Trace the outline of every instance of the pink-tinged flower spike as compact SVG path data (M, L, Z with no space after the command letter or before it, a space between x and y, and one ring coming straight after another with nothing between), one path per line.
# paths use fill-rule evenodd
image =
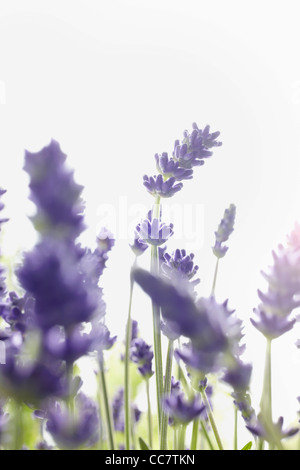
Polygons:
M300 251L284 247L280 245L277 252L273 251L273 264L268 273L261 272L268 283L268 290L264 293L258 289L258 293L261 303L254 311L256 315L256 319L251 319L252 324L267 338L272 339L277 338L289 330L294 326L295 320L289 317L293 310L300 306L300 302L299 298L300 292Z
M213 155L213 153L210 149L214 147L218 147L223 144L217 140L221 132L216 132L210 133L210 126L207 125L203 130L199 129L196 123L192 123L193 130L190 134L187 130L184 133L184 138L181 143L179 140L175 140L173 155L174 160L179 163L179 166L186 169L190 169L194 167L203 165L205 159Z

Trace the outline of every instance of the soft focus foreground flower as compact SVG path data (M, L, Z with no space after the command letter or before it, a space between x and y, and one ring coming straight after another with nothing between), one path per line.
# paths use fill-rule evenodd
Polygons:
M174 146L173 157L175 161L179 163L179 166L186 169L190 169L196 166L204 165L204 160L214 153L208 149L220 146L223 144L215 139L219 138L220 132L216 132L210 133L210 127L206 126L203 130L199 129L196 123L192 123L192 132L185 131L183 141L176 140Z
M75 402L75 407L74 412L70 412L67 408L64 403L58 404L48 412L46 428L58 446L63 449L75 449L81 447L81 446L90 447L98 441L99 427L99 416L97 408L93 400L81 393L77 395Z
M172 394L171 392L170 396L165 398L163 404L166 411L169 415L174 424L187 424L200 415L205 409L205 405L200 403L199 399L196 396L193 400L188 400L184 397L183 393L178 393Z
M225 210L224 215L221 221L215 234L215 244L213 248L213 252L218 259L224 257L229 247L223 245L229 238L234 229L235 218L236 214L236 208L234 204L231 204L228 209Z
M0 265L0 301L5 294L6 290L6 289L4 273L4 270L1 264ZM2 223L8 222L6 221L9 219L5 218L0 218L0 232ZM3 202L0 199L0 212L3 210L4 206ZM4 193L5 195L6 191L0 188L0 198Z
M256 422L253 424L246 425L247 429L255 436L262 438L267 441L272 443L274 440L274 438L280 441L281 440L293 436L299 432L299 428L289 428L283 431L283 421L285 420L281 416L276 423L274 423L273 433L275 433L275 436L270 435L270 433L265 427L260 416L258 416Z
M80 273L78 268L80 258L82 254L74 246L62 241L46 239L35 246L33 250L25 255L23 264L17 273L22 287L35 298L35 312L38 325L42 328L48 329L56 325L60 325L68 327L80 322L86 322L90 320L97 310L99 301L101 303L101 291L91 282L88 283L84 275Z
M269 273L262 273L268 284L268 290L264 293L258 289L258 293L261 303L254 311L256 315L256 319L251 319L252 324L265 336L270 339L276 338L288 331L293 327L295 320L290 318L290 315L294 309L300 306L300 302L299 298L300 292L300 251L289 247L284 247L280 245L277 252L273 251L273 266L269 268Z
M36 228L39 232L57 237L75 238L84 230L83 217L83 205L80 197L83 187L77 184L74 180L72 171L68 169L65 162L66 156L61 150L57 141L51 140L50 144L37 153L25 152L25 163L24 168L30 177L30 197L36 206L36 214L33 219Z
M195 276L199 268L198 266L194 264L194 256L193 252L188 255L184 249L176 249L171 255L168 253L164 253L163 257L163 261L161 264L161 270L164 275L169 278L174 277L178 278L179 283L181 279L185 279L189 281ZM194 287L200 282L200 278L192 281Z

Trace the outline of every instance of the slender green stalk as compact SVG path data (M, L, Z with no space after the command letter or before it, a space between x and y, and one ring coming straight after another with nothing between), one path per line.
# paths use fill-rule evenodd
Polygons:
M124 365L125 369L124 371L125 375L124 380L124 397L125 419L125 445L127 450L130 450L131 442L131 418L130 395L130 348L132 333L132 326L131 313L132 305L133 291L134 281L132 277L130 279L130 289L129 302L128 315L126 329L126 337L125 352ZM136 258L134 264L136 264Z
M238 450L238 438L237 434L238 426L238 411L236 405L234 408L234 435L233 446L234 450Z
M191 450L195 450L197 449L197 445L199 430L200 418L198 417L194 419L193 424L192 434L191 443Z
M269 446L270 451L275 445L279 450L283 450L283 446L276 430L274 427L272 413L272 373L271 352L272 339L268 338L266 346L265 363L264 375L262 397L261 396L260 407L261 417L264 426L267 432L271 439Z
M100 384L102 389L103 395L103 399L105 412L107 427L110 450L114 450L115 448L113 427L111 413L108 396L105 373L104 368L103 360L99 362L100 376Z
M218 257L216 263L215 268L213 282L211 293L211 296L213 296L215 292L217 276L218 275L219 259Z
M211 427L215 437L219 450L224 450L223 446L214 418L210 404L205 391L203 388L201 391L202 398L204 403L206 407L206 411L210 422Z
M172 370L172 366L174 350L174 344L173 340L169 340L168 346L165 377L164 386L164 396L169 396L171 389ZM161 436L160 445L160 450L167 450L168 419L168 414L163 409L162 412Z
M152 450L153 444L153 437L152 418L152 413L150 395L149 378L146 379L146 380L146 384L147 402L147 410L148 430L148 438L150 447Z
M182 424L179 430L178 446L178 450L185 450L185 443L186 429L187 425L186 424Z
M210 449L211 450L215 450L211 440L208 433L204 422L202 421L204 420L200 420L201 429L204 436L207 442Z
M15 413L14 420L14 450L21 450L24 443L23 440L23 410L22 403L16 402L15 404L14 415Z
M160 309L152 300L153 322L154 348L155 370L156 384L157 402L158 418L159 432L161 429L161 405L163 390L163 373L162 356L161 337L160 314ZM158 248L154 244L151 248L151 274L158 275L159 271ZM153 209L153 218L159 219L160 215L160 197L157 197Z

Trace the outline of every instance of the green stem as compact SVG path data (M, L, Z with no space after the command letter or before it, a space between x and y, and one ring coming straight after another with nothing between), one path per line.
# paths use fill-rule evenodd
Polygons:
M198 439L199 429L200 418L198 417L194 419L193 424L192 434L191 443L191 450L196 450L197 448L197 443Z
M111 413L108 396L105 373L104 368L103 359L102 359L99 364L100 372L100 380L103 393L104 408L105 410L106 419L108 435L110 450L114 450L115 446L114 441L114 437L112 420Z
M168 345L167 357L165 377L164 386L164 396L169 396L171 389L172 370L172 366L174 350L174 342L171 340L169 340ZM162 410L162 418L161 431L160 450L167 450L167 445L168 423L168 413Z
M216 263L215 268L213 282L211 293L211 296L213 296L215 292L217 276L218 272L219 263L219 259L218 257Z
M187 425L186 424L182 424L180 429L179 432L178 446L178 450L185 450L185 441L186 429Z
M23 440L23 408L22 403L16 402L15 407L15 412L14 421L15 419L14 427L15 425L14 432L14 436L15 440L14 445L14 450L21 450L24 443Z
M210 422L211 427L215 437L219 450L224 450L223 446L214 418L210 404L205 391L203 388L201 391L202 398L204 403L206 407L206 411Z
M202 421L204 420L200 420L200 424L201 426L202 432L209 446L210 450L214 450L214 447L212 443L208 433L204 422Z
M131 436L131 418L130 395L130 350L132 331L132 326L131 313L132 305L133 291L134 281L132 277L130 279L130 289L129 302L128 315L126 329L126 335L125 354L124 363L125 371L124 386L124 390L125 424L125 445L127 450L130 450L131 442L130 444ZM136 264L136 258L134 264Z
M238 450L238 438L237 434L238 424L238 411L236 405L234 408L234 440L233 444L234 450Z
M147 402L147 409L148 429L148 438L150 447L152 450L153 444L153 436L152 421L152 417L151 404L150 395L149 378L147 378L146 381Z
M160 309L152 300L153 322L154 348L155 369L156 383L157 402L158 418L159 432L161 429L161 405L163 389L163 375L162 356L161 337L160 314ZM158 249L156 245L152 245L151 250L151 273L157 276L159 272L158 253ZM160 199L159 195L156 199L155 204L153 208L152 217L159 219L160 215Z

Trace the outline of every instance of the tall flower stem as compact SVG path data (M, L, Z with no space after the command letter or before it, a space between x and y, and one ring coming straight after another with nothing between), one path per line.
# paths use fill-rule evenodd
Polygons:
M214 450L214 447L212 443L206 428L205 424L206 423L202 421L204 420L200 420L201 429L204 436L209 446L210 450Z
M153 438L152 419L152 413L150 395L149 378L146 379L146 380L146 384L147 402L147 410L148 430L148 436L150 448L152 448L153 444Z
M173 340L169 340L168 347L167 355L166 368L164 384L164 396L169 396L171 390L172 368L174 349L174 344ZM167 444L168 422L168 414L162 409L162 418L161 431L160 450L167 450Z
M274 445L280 450L283 450L283 446L278 436L273 424L272 409L272 369L271 352L272 339L267 338L266 350L264 375L262 396L260 403L260 408L263 424L265 428L271 439L270 449L272 449Z
M160 313L160 308L152 300L153 322L154 348L155 369L156 383L157 400L158 420L159 430L161 430L161 405L163 390L163 372L162 357L161 336ZM159 271L158 248L154 245L152 245L151 250L151 273L154 275L158 275ZM158 196L155 201L154 207L153 208L152 217L159 219L160 215L160 197Z
M114 450L115 449L114 438L113 426L110 406L109 403L108 393L105 374L104 365L103 359L99 361L100 379L100 383L103 394L103 399L106 419L108 435L110 450Z
M200 419L199 417L198 417L194 419L193 424L192 434L191 443L191 450L196 450L197 448L197 444L199 431Z
M182 424L179 430L178 448L178 450L185 450L185 443L186 429L187 425L186 424Z
M224 450L223 446L217 427L208 398L204 389L201 390L201 395L204 403L206 407L206 411L210 422L211 427L215 437L219 450Z
M238 432L237 434L238 426L238 411L236 405L234 408L234 433L233 446L234 450L238 450Z
M217 258L217 259L214 272L213 285L212 284L211 296L213 296L215 292L217 278L219 265L219 258Z
M24 443L23 440L23 408L22 403L18 402L16 402L14 410L15 415L14 418L14 450L21 450Z
M124 386L124 390L125 424L125 445L127 450L130 450L131 430L131 418L130 395L130 348L132 333L132 321L131 316L132 304L134 281L131 275L130 280L130 287L129 302L128 315L126 329L126 337L125 352L124 365L125 369ZM136 259L135 259L133 266L133 268L136 264Z

